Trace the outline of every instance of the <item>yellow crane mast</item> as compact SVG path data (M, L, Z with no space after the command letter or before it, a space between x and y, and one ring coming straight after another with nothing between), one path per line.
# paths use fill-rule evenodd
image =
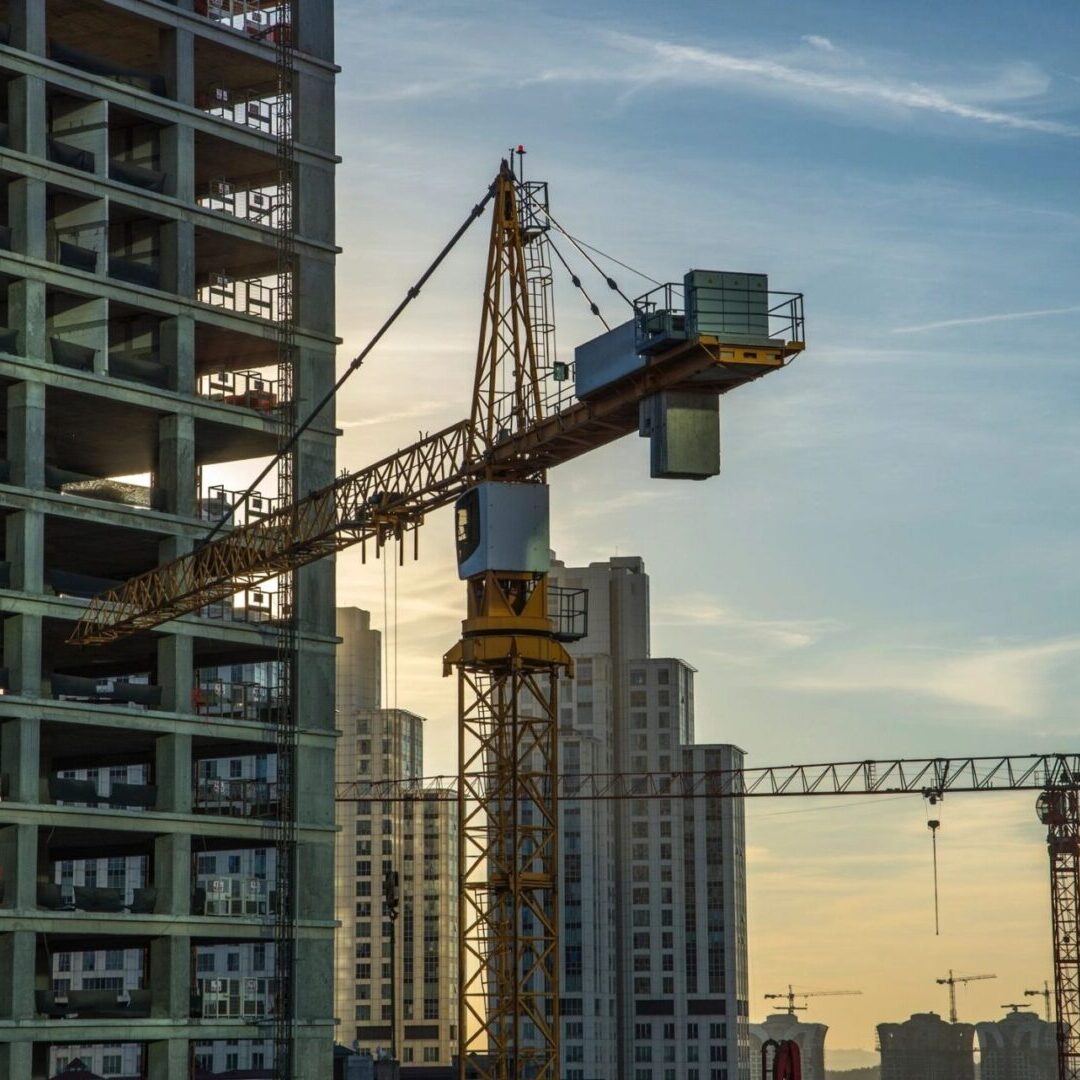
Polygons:
M468 608L460 642L444 657L444 671L457 673L459 710L459 1073L487 1080L559 1080L557 680L573 668L561 641L574 633L551 618L546 470L635 431L650 438L653 476L702 479L719 471L718 397L783 366L803 349L802 294L769 294L764 276L695 271L634 301L631 319L577 350L575 401L563 396L550 408L544 385L570 370L564 363L540 368L527 271L553 220L535 185L523 185L505 160L472 221L489 201L494 206L471 416L259 520L231 529L190 553L94 598L70 639L79 645L106 644L165 623L353 545L384 542L419 528L428 512L454 502L460 576L466 583Z

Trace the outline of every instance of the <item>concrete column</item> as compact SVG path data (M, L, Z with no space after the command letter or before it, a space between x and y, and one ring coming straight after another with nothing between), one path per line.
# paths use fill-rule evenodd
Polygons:
M163 1080L188 1080L190 1073L190 1043L185 1039L171 1039L149 1043L148 1055L149 1061L149 1076Z
M335 273L333 256L320 256L309 255L296 257L295 299L298 323L303 327L319 333L333 334L335 317L334 304L334 287Z
M161 131L161 170L166 173L165 192L187 202L193 202L195 195L194 160L194 129L186 126L173 125Z
M11 148L39 158L44 158L46 154L46 139L48 130L44 80L34 76L19 76L9 83L9 122L11 126ZM35 0L26 0L33 5ZM44 11L44 6L39 3L39 7Z
M150 948L150 983L152 1002L152 1016L165 1018L180 1019L189 1017L191 984L190 971L190 941L187 937L167 936L152 940Z
M8 457L10 463L12 484L39 490L44 487L45 425L45 384L24 382L10 386L7 393Z
M334 26L332 5L322 4L295 4L294 27L295 39L299 50L325 60L332 60L334 56Z
M168 96L182 104L190 105L194 104L194 35L189 29L169 28L159 32L159 68L165 79Z
M37 903L38 863L38 827L31 825L11 825L0 828L0 864L4 871L5 892L4 907L25 911L36 909ZM32 963L30 969L32 975L33 969Z
M186 814L191 812L192 800L192 740L189 734L172 734L157 737L155 748L155 776L158 789L158 807L161 811Z
M333 1015L333 989L334 953L332 936L319 939L306 939L299 943L296 951L296 985L303 988L302 993L294 995L298 1020L317 1020Z
M12 47L43 56L46 50L46 5L39 0L9 0L7 17L10 25Z
M166 834L154 838L153 880L157 893L156 913L185 917L191 913L192 889L191 861L192 856L190 835Z
M193 669L193 641L190 636L166 635L157 640L157 681L163 688L163 708L169 711L188 713L193 711L194 674Z
M32 1018L35 1012L34 993L36 935L29 931L17 931L0 935L0 1016L12 1019L23 1020Z
M163 417L159 423L159 437L157 483L163 494L165 512L190 517L195 516L195 452L194 421L191 416L172 414Z
M108 177L109 168L108 105L104 100L66 102L62 106L54 101L51 119L51 133L54 138L65 144L89 151L94 155L94 176Z
M34 1077L33 1066L33 1042L28 1040L18 1042L0 1043L0 1075L7 1077Z
M46 186L43 181L31 178L21 178L10 182L8 188L10 223L13 230L13 247L16 252L34 258L42 259L46 257Z
M42 672L41 667L41 616L23 615L13 615L3 621L4 666L8 673L8 684L11 693L29 698L41 697Z
M20 355L30 359L43 360L49 355L46 337L47 321L47 296L45 282L23 278L13 281L8 290L8 315L12 330L17 330L17 350Z
M294 202L297 234L305 239L330 244L334 244L335 200L335 182L333 168L322 161L300 161L297 166L297 190Z
M187 221L171 221L162 225L160 231L161 288L184 298L193 298L195 293L195 264L194 225Z
M40 721L32 718L15 718L5 721L0 728L0 758L3 762L3 771L7 775L9 788L5 797L17 802L38 803L40 796Z
M293 1080L322 1080L333 1075L332 1044L334 1039L333 1028L320 1030L316 1028L309 1032L302 1029L296 1030L294 1034L295 1043ZM354 1025L350 1018L343 1021L343 1032L347 1031ZM323 1015L329 1016L329 1012Z
M187 394L193 394L195 390L195 325L194 318L188 315L179 315L165 320L161 323L160 334L161 361L168 373L168 385L170 389Z
M300 918L324 921L335 919L333 888L327 888L327 883L333 883L335 877L334 856L334 839L330 838L325 842L311 842L297 845L298 872L297 879L297 911Z
M297 571L294 602L300 631L333 635L336 621L334 604L335 570L331 560L323 560ZM311 434L301 438L296 453L296 491L299 498L332 482L335 476L334 437L320 434ZM330 350L301 349L298 354L294 384L300 414L305 415L311 403L320 400L334 382L334 355ZM332 712L332 702L325 702L312 716L307 703L301 706L301 716L318 726L324 722L318 711ZM330 427L335 423L332 403L324 411L317 422L320 428ZM327 677L326 670L307 671L307 681L317 687L316 681ZM329 686L333 682L331 665ZM313 657L312 662L317 665L321 662Z
M56 354L51 339L56 338L63 342L86 347L93 350L91 369L100 374L108 374L109 352L109 329L108 300L103 297L79 298L69 295L53 296L48 306L48 317L45 331L47 339L44 354L56 361ZM105 258L102 251L98 258Z
M294 100L293 115L295 130L295 140L298 144L332 154L335 146L334 105L334 84L331 78L301 70L296 73L296 95Z
M43 572L42 555L44 547L44 514L39 511L14 511L5 518L6 554L11 567L11 588L25 592L38 593L43 592Z

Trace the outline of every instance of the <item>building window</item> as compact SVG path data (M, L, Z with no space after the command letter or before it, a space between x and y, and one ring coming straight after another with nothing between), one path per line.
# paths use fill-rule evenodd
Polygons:
M429 1046L424 1048L423 1055L425 1062L437 1062L439 1058L439 1050L437 1046Z

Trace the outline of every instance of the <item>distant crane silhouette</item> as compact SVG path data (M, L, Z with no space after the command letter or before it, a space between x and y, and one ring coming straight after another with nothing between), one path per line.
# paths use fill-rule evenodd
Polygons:
M1051 1000L1052 992L1047 981L1044 981L1043 989L1025 990L1024 996L1041 996L1044 1000L1045 1021L1051 1022Z
M790 983L786 993L767 993L762 996L767 1000L786 1000L786 1011L792 1016L798 1011L804 1011L808 1006L795 1004L796 998L802 999L811 997L828 996L841 996L862 995L862 990L848 990L808 992L794 992L793 987Z
M951 1023L957 1023L958 1017L956 999L956 984L996 978L996 974L984 974L964 976L955 976L951 968L947 978L939 978L935 981L940 985L948 985L950 1006L949 1019Z
M998 1006L1004 1009L1009 1009L1013 1013L1017 1013L1022 1009L1026 1009L1031 1008L1030 1004L1025 1003L1021 1004L1015 1003L1007 1003L1000 1006Z

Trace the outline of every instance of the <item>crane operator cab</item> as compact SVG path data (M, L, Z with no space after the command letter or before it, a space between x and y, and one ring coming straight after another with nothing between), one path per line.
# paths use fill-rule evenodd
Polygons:
M459 579L466 580L489 571L516 573L546 573L550 570L549 489L546 484L533 483L485 482L475 486L459 497L455 505L455 527Z

